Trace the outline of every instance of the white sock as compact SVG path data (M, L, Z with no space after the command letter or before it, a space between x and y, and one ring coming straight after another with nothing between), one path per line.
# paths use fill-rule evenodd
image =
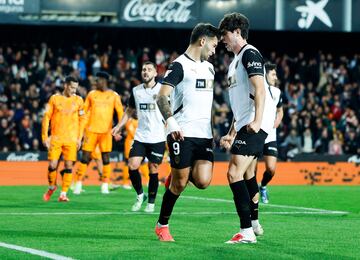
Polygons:
M251 226L250 228L243 228L245 229L241 228L240 230L240 234L241 233L249 235L253 234L253 230Z
M56 186L49 186L48 190L49 189L50 190L54 190Z
M140 193L142 194L137 195L137 198L143 200L144 197L144 193Z
M67 193L63 191L62 191L60 195L61 196L66 196Z
M170 225L166 224L168 225L161 225L159 222L157 223L158 227L168 227Z
M259 220L253 220L251 221L252 227L258 227L260 225Z

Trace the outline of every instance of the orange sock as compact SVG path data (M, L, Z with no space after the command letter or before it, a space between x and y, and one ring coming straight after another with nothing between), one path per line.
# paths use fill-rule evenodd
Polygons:
M142 177L143 183L148 184L149 180L149 168L147 163L143 164L139 167L139 172L141 173Z
M80 162L80 163L77 170L75 178L75 181L82 181L84 175L87 169L87 164L84 164Z
M48 182L49 186L53 186L52 187L56 186L56 182L57 172L56 170L52 171L48 171Z
M105 165L103 165L103 171L102 178L102 182L107 183L109 183L110 179L111 169L111 165L109 164Z
M123 170L123 185L128 185L130 184L129 179L129 169L127 165L124 165Z
M68 169L64 170L64 171L62 187L62 192L67 192L71 184L72 178L72 171L71 169Z

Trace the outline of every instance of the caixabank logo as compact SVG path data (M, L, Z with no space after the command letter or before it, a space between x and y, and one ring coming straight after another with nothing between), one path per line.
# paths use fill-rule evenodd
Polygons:
M323 23L325 25L330 28L334 27L333 26L332 22L329 16L325 10L326 5L328 4L329 0L323 0L316 2L309 0L305 0L306 5L302 5L295 8L296 11L299 12L301 16L299 20L298 19L298 24L299 28L304 29L309 29L313 23L315 19L317 19Z

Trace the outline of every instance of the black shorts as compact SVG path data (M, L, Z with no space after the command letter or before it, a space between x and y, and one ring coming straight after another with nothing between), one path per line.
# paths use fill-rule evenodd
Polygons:
M231 148L231 153L236 155L240 155L251 156L260 157L262 154L264 146L264 142L268 134L261 129L258 133L248 133L246 127L247 126L244 126L238 131L233 144Z
M212 162L214 161L213 148L213 139L187 137L185 137L183 141L176 141L168 134L167 141L170 155L171 167L177 169L181 169L193 166L194 162L198 160L206 160Z
M276 141L271 141L273 142L266 143L264 146L263 151L263 155L266 156L271 156L276 157L278 156L277 143Z
M165 142L155 143L144 143L134 140L130 150L129 158L134 157L146 157L148 158L149 162L160 164L162 162L164 153L165 151Z

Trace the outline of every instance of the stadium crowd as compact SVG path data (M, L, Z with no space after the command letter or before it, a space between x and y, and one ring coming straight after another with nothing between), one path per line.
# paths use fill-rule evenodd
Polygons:
M123 50L114 48L110 45L104 49L95 44L90 48L85 49L80 46L74 46L72 50L54 49L44 43L39 46L33 47L0 46L0 152L17 151L34 151L45 150L41 143L41 122L45 105L50 96L61 89L63 76L71 74L80 79L79 95L84 98L95 85L94 76L100 70L108 71L112 76L111 87L121 95L123 104L127 105L130 94L130 89L141 82L140 73L141 64L148 60L156 62L160 82L164 75L167 67L179 54L175 51L158 50L148 48ZM272 52L265 56L265 60L277 64L278 84L283 93L284 119L277 132L281 159L290 159L299 153L340 154L360 154L360 53L349 56L336 56L329 53L320 53L309 58L303 51L292 57L286 54ZM211 61L216 69L214 96L214 133L217 152L220 151L219 144L220 137L226 134L232 119L227 91L226 72L231 60L230 56L224 49L220 48Z

